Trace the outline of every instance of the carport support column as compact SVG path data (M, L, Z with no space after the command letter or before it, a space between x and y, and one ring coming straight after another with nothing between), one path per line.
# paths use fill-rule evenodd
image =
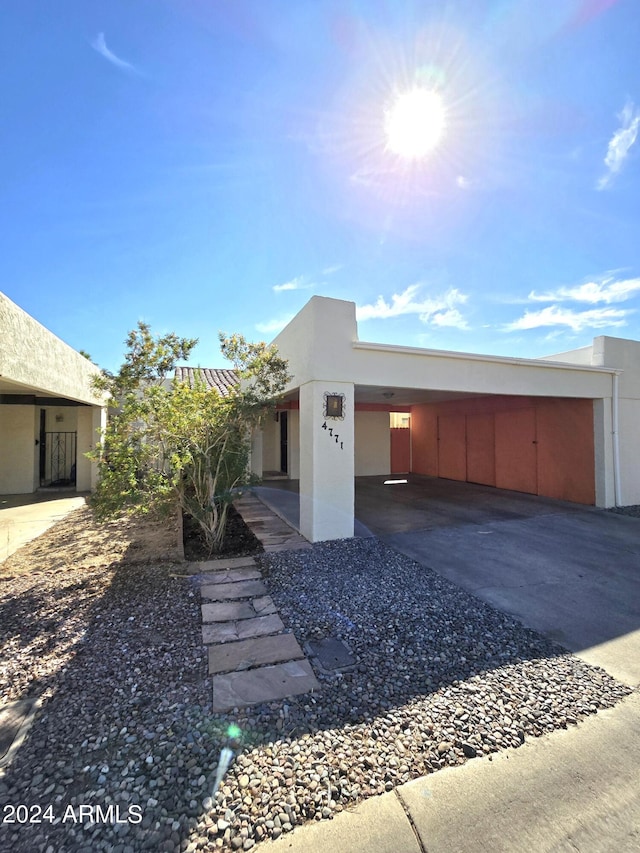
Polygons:
M311 381L301 386L299 393L300 417L300 531L311 542L353 537L354 531L354 383L317 381ZM337 395L342 403L342 419L326 415L327 395Z

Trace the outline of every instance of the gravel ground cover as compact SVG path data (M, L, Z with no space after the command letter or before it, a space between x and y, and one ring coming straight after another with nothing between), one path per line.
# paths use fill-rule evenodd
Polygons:
M48 701L0 786L0 805L52 806L53 823L0 825L0 848L15 851L109 851L248 850L263 838L276 837L306 820L321 820L415 777L523 742L524 738L571 725L631 692L601 670L587 665L375 539L319 544L308 550L259 556L269 590L283 618L301 641L335 635L346 641L357 661L355 671L319 676L322 692L219 716L210 715L210 683L200 639L199 592L176 564L114 565L22 575L0 585L0 621L3 644L0 694L4 699L43 690ZM222 746L234 747L235 757L215 798L210 798ZM108 820L95 811L112 807Z
M612 508L610 511L620 514L629 516L634 517L640 517L640 505L628 505L630 506L618 507Z

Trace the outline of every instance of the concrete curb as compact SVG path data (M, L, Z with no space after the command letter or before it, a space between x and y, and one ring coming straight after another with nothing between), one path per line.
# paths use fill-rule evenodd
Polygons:
M327 849L356 853L477 853L480 849L498 853L523 853L561 851L587 853L635 853L640 847L640 793L638 769L640 765L640 691L636 691L616 705L582 721L577 727L527 740L522 747L468 762L459 768L448 768L402 785L393 792L364 801L352 811L342 812L334 820L304 825L276 841L263 843L264 850L312 853Z

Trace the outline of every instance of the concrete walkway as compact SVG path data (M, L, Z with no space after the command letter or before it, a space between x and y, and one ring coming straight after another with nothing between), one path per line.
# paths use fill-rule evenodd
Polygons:
M350 812L341 813L332 821L304 825L290 834L260 846L275 853L318 853L321 849L359 853L477 853L484 850L499 853L636 853L640 848L640 693L636 692L615 706L583 721L577 727L526 741L522 748L506 750L491 758L475 759L458 768L450 768L403 785L391 793L369 799Z
M28 542L39 536L70 512L85 504L85 495L66 492L42 492L26 495L8 495L0 496L0 563Z

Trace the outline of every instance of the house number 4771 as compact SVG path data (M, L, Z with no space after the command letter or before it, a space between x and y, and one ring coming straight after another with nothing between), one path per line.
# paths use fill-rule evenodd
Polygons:
M339 441L339 434L337 433L334 434L334 428L328 426L325 420L322 425L322 429L328 432L329 436L335 439L335 443L340 445L339 446L342 451L344 449L343 445L343 441Z

